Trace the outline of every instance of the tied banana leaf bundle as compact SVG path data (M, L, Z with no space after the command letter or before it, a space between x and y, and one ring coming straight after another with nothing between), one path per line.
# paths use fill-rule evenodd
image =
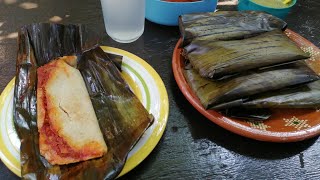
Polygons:
M219 78L227 75L234 74L248 70L263 67L286 63L302 59L305 59L311 57L305 53L280 30L274 30L257 36L241 40L223 41L214 41L210 38L205 40L194 39L191 44L190 44L184 48L184 53L189 61L202 77L215 78Z
M121 58L114 56L111 58L103 52L97 43L98 38L84 26L70 25L46 24L42 23L24 26L19 32L19 47L17 61L17 65L14 100L14 124L19 137L21 141L20 151L21 159L21 175L22 179L113 179L120 173L125 163L127 155L145 131L153 123L153 117L146 110L122 78L120 73L117 67L121 67ZM73 55L78 56L77 61L77 66L83 78L93 106L104 139L108 147L108 151L102 157L76 163L64 165L52 165L40 154L39 147L39 135L37 127L37 98L36 94L37 84L37 68L48 63L52 60L59 57Z
M245 99L249 97L261 93L281 89L287 87L315 81L319 79L318 75L308 67L304 61L300 61L298 62L289 64L281 66L267 68L260 70L243 73L239 75L220 80L213 80L208 78L204 78L199 75L196 71L189 66L188 65L184 71L185 78L193 91L197 96L202 104L206 109L213 108L221 104L232 101L241 99Z
M215 109L219 109L236 108L240 107L249 108L307 108L320 108L320 81L316 81L310 83L295 87L287 88L277 92L276 91L264 93L256 96L251 97L247 99L236 100L232 102L221 104L215 107Z
M182 46L189 44L192 40L196 38L200 40L204 40L211 39L212 41L223 40L229 40L242 39L254 36L258 34L270 31L277 29L285 30L287 26L286 22L280 19L269 14L263 12L251 11L220 11L212 13L188 14L180 16L179 21L179 25L182 38Z

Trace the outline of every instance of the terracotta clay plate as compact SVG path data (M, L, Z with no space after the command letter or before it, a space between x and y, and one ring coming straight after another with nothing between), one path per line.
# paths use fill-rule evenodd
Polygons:
M182 50L180 47L181 42L180 38L174 50L172 64L175 79L180 89L189 102L202 114L209 119L209 120L226 129L237 134L250 138L262 141L277 142L292 142L304 140L316 136L320 134L320 110L314 109L274 109L271 118L263 122L246 121L227 117L213 110L208 110L204 109L199 100L186 81L183 74L184 62L185 60L181 54ZM311 58L307 61L310 66L315 72L320 73L320 50L310 42L296 33L290 30L286 30L285 32L302 50L311 54Z

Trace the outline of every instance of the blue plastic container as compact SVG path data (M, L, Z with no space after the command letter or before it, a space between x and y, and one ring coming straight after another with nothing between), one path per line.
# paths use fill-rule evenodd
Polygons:
M291 5L285 8L273 8L257 4L249 0L239 0L238 9L239 11L244 10L248 10L263 11L273 15L282 19L283 19L287 16L290 11L291 8L296 4L296 0L292 0Z
M183 14L193 13L204 12L214 12L216 9L217 4L217 0L205 0L193 2L168 2L161 0L146 0L146 19L155 23L171 26L177 26L178 24L178 17Z

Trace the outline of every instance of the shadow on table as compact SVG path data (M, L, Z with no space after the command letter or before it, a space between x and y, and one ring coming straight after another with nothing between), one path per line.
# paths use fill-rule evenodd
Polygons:
M134 169L133 171L129 171L128 173L124 175L119 178L116 179L121 180L133 179L132 178L132 177L137 178L139 179L141 175L141 172L148 171L153 168L153 164L156 160L158 156L160 153L162 144L163 144L164 139L162 137L156 146L148 156L143 161L143 163L139 163ZM164 132L164 136L165 134L167 132Z
M102 29L104 28L100 1L77 1L77 3L74 1L57 0L53 1L41 0L30 0L26 1L10 0L0 0L0 43L15 43L18 36L18 29L24 25L33 23L48 22L46 23L77 24L87 24L96 28L97 29Z
M304 141L292 143L277 143L263 142L246 138L228 131L224 129L210 121L196 110L186 99L181 92L177 86L175 81L173 76L170 83L172 87L177 87L175 92L173 92L173 96L177 104L180 108L183 115L188 121L190 131L192 136L195 141L203 139L206 139L214 143L227 149L235 152L245 156L250 156L255 158L268 159L282 159L290 157L298 154L305 150L314 144L318 137L313 138Z

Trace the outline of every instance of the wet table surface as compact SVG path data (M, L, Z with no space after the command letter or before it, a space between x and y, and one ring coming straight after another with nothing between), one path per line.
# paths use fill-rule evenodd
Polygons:
M302 142L281 144L261 142L242 137L227 131L209 121L192 107L181 93L173 77L171 66L171 59L174 47L179 37L178 27L170 27L158 25L147 21L143 36L133 43L129 44L119 44L108 38L104 30L100 1L96 0L87 1L81 0L30 0L26 1L16 0L0 0L0 93L14 76L17 47L17 29L22 25L34 22L42 22L77 23L86 24L96 29L102 36L101 44L121 48L137 55L144 59L159 73L165 84L169 96L170 112L166 129L162 138L150 155L139 165L120 179L320 179L320 139L316 137ZM314 0L299 0L286 20L289 24L289 28L303 36L320 48L320 1ZM19 179L4 164L0 161L0 179ZM236 9L232 7L220 6L219 9Z

